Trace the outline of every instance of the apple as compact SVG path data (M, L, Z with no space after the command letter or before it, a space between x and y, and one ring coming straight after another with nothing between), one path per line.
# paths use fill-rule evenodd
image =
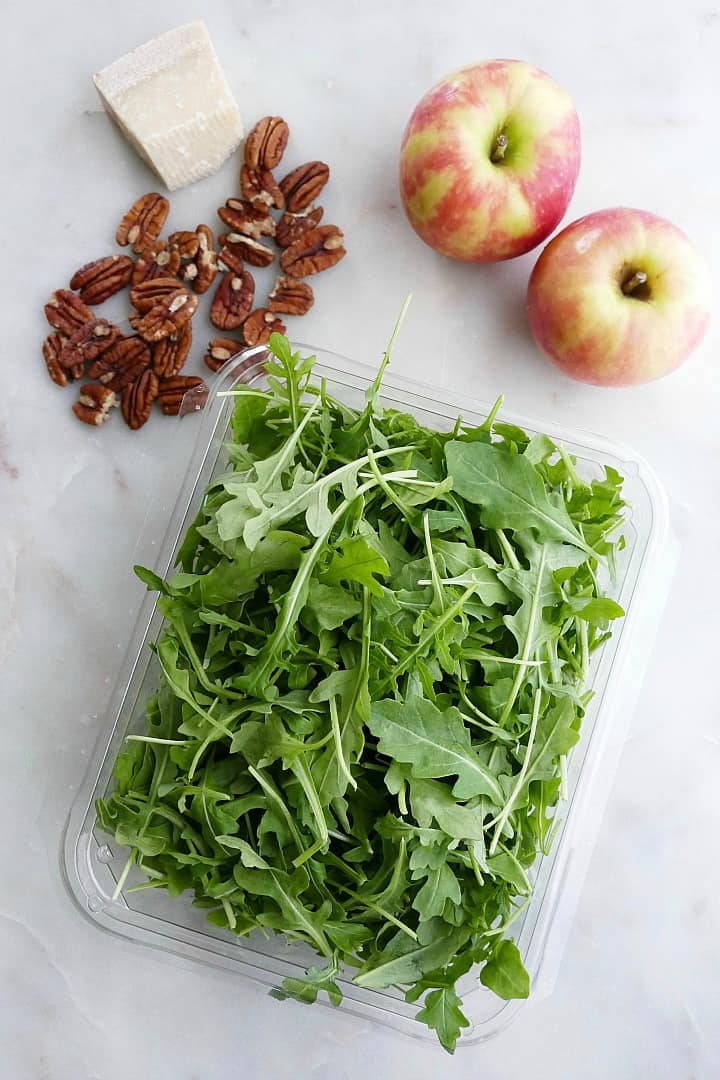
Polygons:
M572 378L602 386L625 386L643 383L662 377L681 365L701 340L709 324L711 287L707 266L680 228L651 213L629 208L612 208L591 213L566 227L544 248L531 274L526 300L531 331L539 347L556 366Z
M513 258L531 250L552 232L564 215L575 186L580 163L580 134L578 117L569 95L548 74L523 61L498 59L465 67L443 79L422 98L409 120L403 136L400 157L400 191L407 217L419 237L433 249L451 258L475 262L489 262Z

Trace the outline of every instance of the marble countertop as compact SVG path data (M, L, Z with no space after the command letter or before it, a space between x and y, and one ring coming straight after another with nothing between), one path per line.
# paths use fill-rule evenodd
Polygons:
M0 874L0 1043L6 1080L120 1080L134 1071L154 1080L207 1080L245 1075L276 1080L457 1076L461 1077L695 1080L720 1076L720 863L714 854L720 821L720 733L716 681L720 579L720 318L691 362L674 377L621 393L569 383L543 361L529 339L523 314L524 289L534 256L489 268L450 264L417 243L399 210L395 176L399 133L418 97L437 78L463 63L494 56L519 56L545 68L570 90L581 116L584 162L567 221L602 206L625 204L657 211L685 229L719 270L720 218L717 118L720 13L710 0L683 5L663 0L608 0L604 5L432 2L229 0L54 4L41 0L38 6L13 5L6 14L0 69L3 103L3 392L0 398L0 670L3 746L0 803L4 825ZM227 973L191 966L100 933L74 910L61 881L58 855L63 824L85 768L142 590L130 571L143 521L171 504L191 448L192 424L157 421L135 436L117 421L97 432L77 424L69 410L71 396L49 383L40 356L43 302L80 264L109 251L118 215L137 195L157 185L98 106L89 73L156 33L200 15L205 19L247 120L278 111L289 119L298 156L323 156L334 166L325 212L345 228L350 257L317 283L317 304L301 325L302 339L375 363L407 291L416 297L395 353L394 369L485 400L503 391L512 410L628 442L652 463L667 490L681 558L656 639L553 994L526 1006L509 1030L448 1060L440 1051L339 1013L271 1002L262 990ZM172 197L175 228L209 218L235 185L235 161L215 176Z

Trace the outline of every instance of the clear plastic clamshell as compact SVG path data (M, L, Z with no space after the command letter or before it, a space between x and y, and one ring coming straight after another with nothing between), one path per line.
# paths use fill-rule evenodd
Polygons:
M533 982L532 999L551 989L597 833L627 725L672 572L674 547L668 528L666 498L651 468L630 450L587 435L503 412L502 417L531 432L544 431L576 457L578 472L588 479L602 474L603 464L611 465L625 477L624 493L630 507L625 530L626 546L621 555L613 595L626 611L611 637L594 655L589 686L595 693L585 717L580 741L571 753L568 770L568 799L557 808L555 840L550 855L539 857L529 873L534 888L530 902L513 926L514 937ZM301 976L313 958L304 947L256 935L242 939L211 925L187 897L173 898L158 889L127 891L142 878L133 871L114 898L127 855L96 827L94 803L111 789L113 764L127 734L144 730L145 704L157 687L158 667L148 644L158 639L163 624L151 594L144 601L100 731L97 746L66 825L62 855L64 876L72 897L85 915L106 931L189 958L235 971L273 989L287 976ZM169 520L147 522L158 554L155 570L164 576L174 564L176 551L201 504L209 481L222 470L233 399L218 394L241 385L263 388L265 349L258 346L231 359L215 378L199 423L194 451ZM383 380L382 404L412 412L425 426L448 429L460 413L467 424L481 424L491 406L388 373ZM418 1006L407 1004L400 992L363 990L347 978L339 979L344 996L342 1008L415 1037L434 1039L434 1033L414 1018ZM469 973L458 987L471 1025L457 1045L467 1045L493 1036L507 1024L523 1003L501 1001ZM325 378L329 394L360 408L375 371L321 349L298 345L302 353L316 355L315 379ZM192 401L180 414L197 411Z

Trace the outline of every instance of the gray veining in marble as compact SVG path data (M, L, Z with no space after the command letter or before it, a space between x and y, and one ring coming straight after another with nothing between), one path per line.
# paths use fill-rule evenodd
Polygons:
M399 212L395 178L399 134L416 100L432 81L462 63L494 56L520 56L546 69L571 91L581 116L585 159L567 221L602 205L627 204L654 210L685 228L719 269L720 219L717 101L720 97L720 14L711 1L609 0L602 4L404 0L191 2L55 3L8 5L0 50L2 98L2 391L0 398L0 699L2 703L0 914L0 1074L3 1080L123 1080L134 1072L151 1080L418 1078L446 1075L491 1080L709 1080L720 1075L719 724L717 661L720 578L720 380L718 322L688 367L663 382L620 393L569 383L547 366L528 340L522 297L533 256L491 268L450 264L419 245ZM129 572L145 514L172 497L189 451L188 426L157 421L134 437L117 421L98 433L78 425L69 412L70 396L47 381L40 356L43 301L79 264L110 251L117 215L136 195L156 184L99 108L89 73L153 34L200 15L206 20L247 120L278 111L291 121L294 155L326 157L334 169L325 214L345 227L351 257L317 284L317 304L301 325L303 339L376 362L406 291L416 296L393 361L397 370L487 399L502 390L513 409L629 442L652 462L667 487L681 558L553 994L527 1006L514 1025L495 1040L447 1059L438 1051L336 1013L271 1002L262 990L219 971L186 965L100 933L73 910L59 877L59 834L89 753L141 591ZM172 199L175 227L204 221L234 188L236 162Z

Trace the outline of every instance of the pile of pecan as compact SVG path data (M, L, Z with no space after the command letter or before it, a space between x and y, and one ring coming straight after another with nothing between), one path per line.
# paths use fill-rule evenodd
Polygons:
M84 265L72 276L68 287L55 291L44 308L52 330L42 347L49 376L60 386L86 379L72 410L79 420L96 427L104 422L117 405L132 431L144 426L155 402L166 415L177 415L183 407L201 408L208 395L204 379L180 374L192 346L192 319L198 308L198 299L219 279L209 312L211 324L223 332L239 331L241 336L212 339L203 360L213 372L244 347L265 343L273 332L286 332L280 315L303 315L314 303L313 289L302 279L334 265L345 255L342 232L334 225L320 225L324 209L312 205L329 179L329 167L318 160L301 165L277 182L272 171L279 165L289 138L288 125L279 117L264 117L247 136L240 179L242 198L230 198L218 213L228 232L221 234L217 251L212 230L206 225L160 238L170 210L168 199L151 192L138 199L122 219L115 236L119 246L130 247L135 256L112 254ZM128 286L132 312L128 317L133 333L126 333L92 309ZM276 260L269 239L280 247L280 272L264 307L255 307L255 280L246 266L267 267Z
M210 320L215 327L224 332L240 330L241 338L219 337L212 340L204 357L206 365L215 371L243 347L266 343L272 332L286 332L281 315L304 315L314 303L313 289L302 279L333 266L344 257L343 234L336 225L320 225L324 208L313 205L329 179L329 167L321 161L310 161L295 168L278 182L273 172L281 162L289 137L289 127L281 117L267 116L258 122L246 138L240 178L241 198L230 197L217 213L227 231L219 236L218 266L223 273L210 309ZM273 239L280 250L279 263L280 270L265 306L255 307L255 280L246 265L264 269L275 261L276 254L271 245Z
M169 212L168 200L154 192L139 198L122 219L115 236L119 246L131 246L138 258L113 254L84 265L71 277L69 289L56 290L45 307L46 318L54 330L43 342L43 353L50 377L60 386L85 378L91 380L84 385L72 409L79 420L96 427L108 419L112 408L119 405L126 424L135 431L147 423L154 401L166 415L178 415L187 394L198 409L207 397L207 387L201 377L180 375L192 342L191 320L198 307L198 294L209 287L217 273L214 239L208 227L201 226L193 233L174 233L165 241L158 239ZM133 312L128 318L134 333L126 334L91 309L129 285ZM191 284L194 295L183 282Z

